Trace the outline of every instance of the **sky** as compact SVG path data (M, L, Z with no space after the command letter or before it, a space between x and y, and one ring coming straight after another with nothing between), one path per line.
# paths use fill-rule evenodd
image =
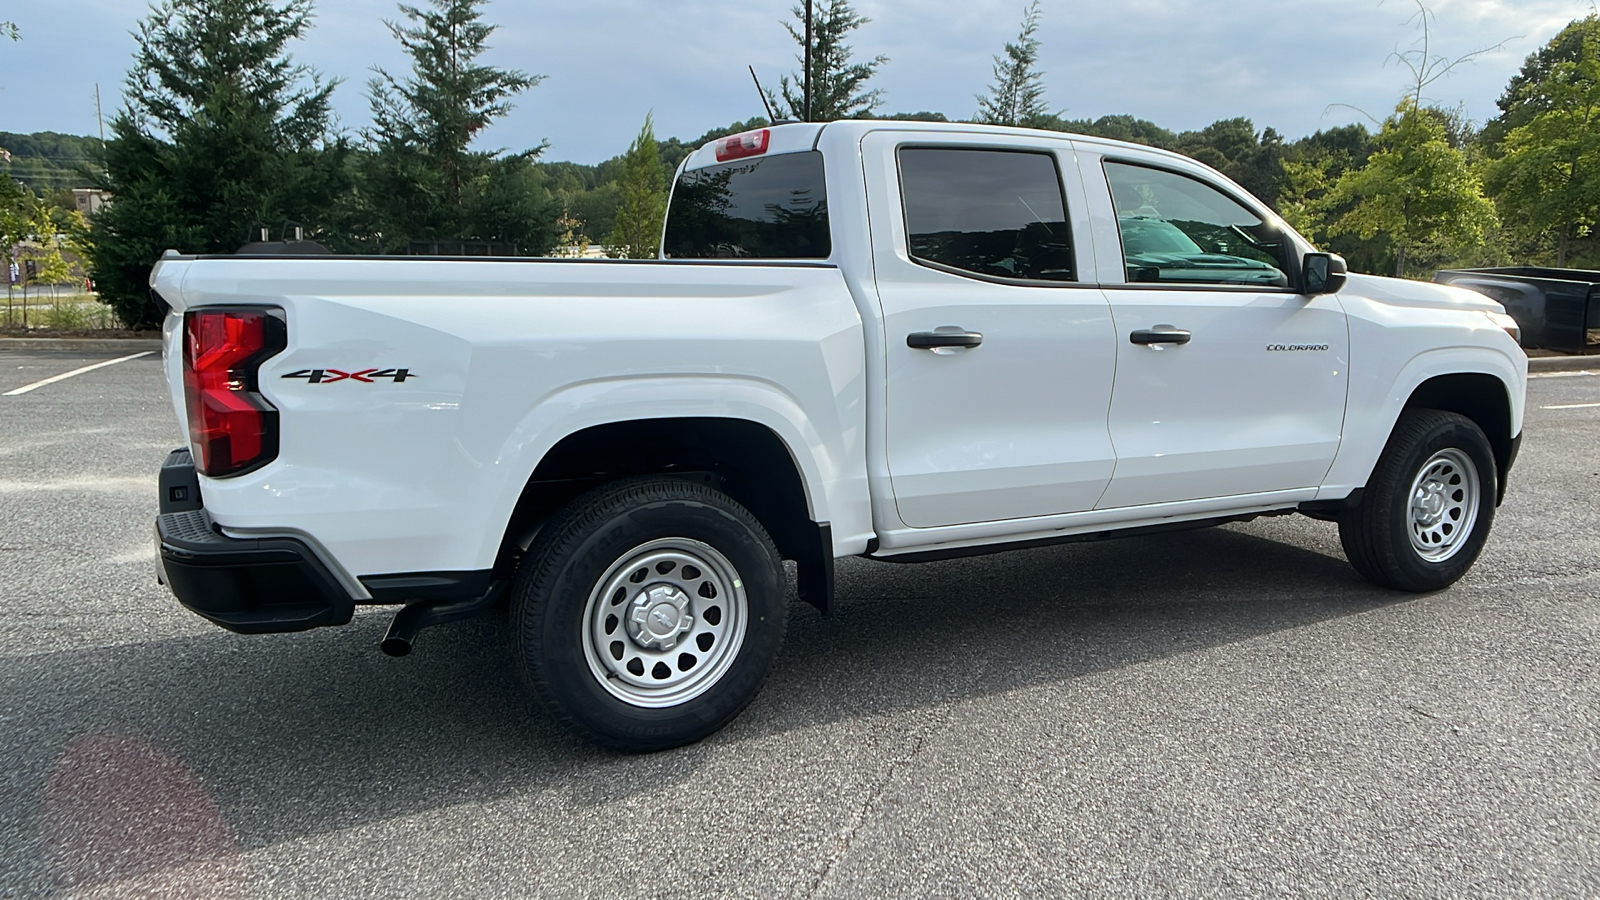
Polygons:
M1073 119L1127 113L1179 132L1240 115L1293 139L1342 124L1385 116L1405 90L1410 74L1390 57L1418 46L1414 0L1042 0L1041 57L1050 109ZM764 114L747 65L767 84L798 69L795 45L780 24L798 0L493 0L483 7L486 21L498 26L483 61L545 77L478 141L486 149L522 150L549 140L544 159L594 163L621 154L652 111L658 137L693 139L712 128ZM0 131L96 134L95 85L99 85L107 119L121 103L122 85L135 45L132 33L151 8L138 0L0 0L0 19L16 22L22 41L0 43ZM855 0L855 8L872 19L851 36L857 58L889 56L871 86L884 90L883 113L929 110L969 118L992 80L992 59L1018 32L1026 0ZM1425 97L1444 106L1464 105L1468 117L1480 123L1496 114L1495 101L1526 58L1571 21L1593 11L1591 0L1428 0L1435 16L1431 53L1451 58L1505 42L1431 86ZM395 0L318 0L312 30L289 48L296 60L342 82L333 96L341 127L355 134L369 122L365 85L375 65L402 75L410 66L383 22L399 18Z

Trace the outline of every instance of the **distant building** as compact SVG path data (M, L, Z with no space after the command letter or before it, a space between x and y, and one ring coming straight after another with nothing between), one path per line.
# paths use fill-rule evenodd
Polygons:
M110 195L106 192L101 190L88 188L75 188L71 190L77 211L86 218L90 218L95 214L108 202Z

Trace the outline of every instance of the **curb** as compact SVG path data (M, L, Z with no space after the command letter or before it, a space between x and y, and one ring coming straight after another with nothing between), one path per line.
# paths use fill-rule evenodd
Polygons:
M1554 372L1590 370L1600 372L1600 355L1574 355L1566 356L1534 357L1529 359L1528 367L1530 372Z
M97 352L120 352L135 353L147 351L161 351L162 345L161 340L152 338L0 338L0 350L49 351Z

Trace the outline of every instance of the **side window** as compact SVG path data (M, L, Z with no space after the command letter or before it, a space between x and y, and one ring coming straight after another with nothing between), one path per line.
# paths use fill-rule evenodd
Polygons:
M1060 179L1054 157L1048 153L944 148L901 148L898 157L909 253L914 260L932 267L986 276L1043 281L1076 281L1073 249Z
M1104 165L1114 202L1129 282L1224 284L1287 288L1290 284L1286 263L1287 241L1281 233L1245 207L1212 186L1188 176L1144 166L1107 161Z

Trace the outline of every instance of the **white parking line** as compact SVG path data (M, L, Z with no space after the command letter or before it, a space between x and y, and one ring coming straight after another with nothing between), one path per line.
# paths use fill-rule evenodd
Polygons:
M1588 377L1600 376L1600 371L1586 371L1569 371L1529 374L1529 379L1542 378Z
M1546 406L1542 406L1541 409L1548 410L1564 410L1573 409L1600 408L1600 403L1584 403L1580 404L1554 405Z
M146 356L152 355L156 351L147 351L98 363L83 367L15 389L0 395L8 397L22 395L42 387L91 371Z

